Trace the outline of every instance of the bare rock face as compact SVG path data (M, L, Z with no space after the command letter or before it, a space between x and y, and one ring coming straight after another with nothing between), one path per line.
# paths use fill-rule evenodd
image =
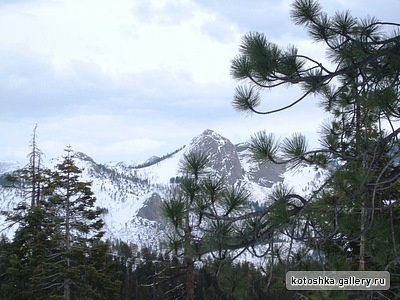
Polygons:
M187 151L197 151L206 152L209 156L209 163L208 167L219 174L224 176L231 185L238 180L243 178L243 172L236 148L230 141L217 133L207 128L203 133L192 140Z
M259 164L248 172L248 179L260 185L268 188L272 187L273 184L277 182L282 182L284 178L282 175L285 172L286 168L284 165L278 165L268 162L269 163Z
M147 199L144 203L143 207L138 210L137 216L147 219L151 221L156 221L162 224L164 223L164 221L161 214L162 201L161 196L157 193L153 193L150 198Z
M269 162L262 163L256 162L252 160L251 155L248 148L248 144L244 143L239 143L241 144L236 145L236 149L243 168L245 172L245 175L248 180L258 184L258 185L269 188L276 182L282 182L284 178L283 175L286 170L286 166L283 164L276 164Z

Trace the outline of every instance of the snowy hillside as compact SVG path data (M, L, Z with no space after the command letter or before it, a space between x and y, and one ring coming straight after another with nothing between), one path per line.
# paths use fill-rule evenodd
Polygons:
M307 167L299 169L295 172L291 171L286 171L284 166L279 166L271 164L260 165L249 160L249 152L245 143L234 145L226 138L211 130L207 129L201 134L192 139L189 143L173 152L162 157L152 157L141 165L133 165L127 162L115 162L107 164L99 164L87 155L76 151L76 164L83 169L83 180L92 182L92 189L97 199L97 206L106 208L106 212L103 217L106 224L106 236L111 239L119 239L141 245L145 245L159 249L163 236L164 222L160 213L160 207L170 185L178 175L179 163L185 153L192 151L205 151L209 154L210 162L208 167L212 172L225 176L231 184L240 181L252 192L252 200L260 205L264 204L272 187L279 182L284 182L295 188L297 192L304 194L310 193L310 188L319 184L322 174L314 169ZM0 189L0 211L10 211L21 199L22 195L16 190L2 185ZM19 168L20 164L8 162L0 163L0 175ZM48 167L58 162L51 161Z
M7 172L12 172L12 171L21 167L20 163L15 161L0 161L0 174L9 173Z

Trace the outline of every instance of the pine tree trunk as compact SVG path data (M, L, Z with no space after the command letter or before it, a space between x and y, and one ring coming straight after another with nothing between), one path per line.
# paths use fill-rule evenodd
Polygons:
M360 237L359 260L359 271L365 271L365 243L366 239L365 232L366 214L365 205L365 195L362 195L361 208L360 212L361 216L360 215L361 220L360 231ZM361 129L362 131L361 124L361 98L357 93L356 100L356 113L355 111L356 119L356 130L355 135L356 143L355 148L356 146L356 153L357 155L361 154L362 149L361 146ZM363 156L362 161L362 167L364 171L366 164L365 159Z
M31 201L31 207L32 209L35 205L36 195L36 153L36 126L35 126L32 143L32 158L31 156L32 163L31 161L32 167L32 182Z
M193 260L189 255L185 257L186 271L186 298L184 299L189 300L194 300L195 298L195 288L194 271L194 267Z
M64 281L64 297L63 295L64 300L70 300L70 282L68 278L65 278Z
M35 153L33 153L32 164L32 183L31 200L31 207L32 209L35 205L35 201L36 187L36 166L35 162L36 160Z
M361 229L360 244L359 263L359 271L365 271L365 243L366 241L365 230L366 214L365 203L363 200L361 210Z
M190 254L190 242L191 230L189 222L189 216L187 216L186 220L185 239L184 260L186 267L186 300L194 300L195 293L194 292L195 288L194 275L194 267L193 260Z
M66 256L66 260L67 278L64 279L64 300L70 300L70 281L69 276L70 262L69 254L70 256L70 199L71 195L70 188L70 172L68 169L67 178L66 197L65 202L66 200L65 217L65 238Z

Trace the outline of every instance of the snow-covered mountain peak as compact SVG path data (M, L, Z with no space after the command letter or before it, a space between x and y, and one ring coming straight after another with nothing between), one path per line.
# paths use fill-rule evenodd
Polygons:
M206 147L215 144L222 145L226 143L226 142L230 142L228 139L222 136L216 132L210 129L207 129L200 134L192 139L190 143L187 151L192 150L197 150L206 151L211 150L213 149L209 149Z
M136 164L132 162L115 162L104 164L97 163L88 155L82 152L75 152L75 164L83 170L83 181L92 182L92 188L97 200L96 205L107 209L103 217L106 224L107 238L119 239L141 245L156 246L161 239L164 226L160 212L162 203L165 199L171 184L176 183L179 178L179 162L183 159L184 155L192 151L207 153L209 158L208 168L214 173L224 176L230 184L239 182L245 183L252 195L251 200L258 203L257 207L264 205L271 187L278 182L284 182L295 187L298 192L309 193L319 182L316 172L313 168L305 168L295 173L287 172L285 165L276 165L269 163L260 164L251 159L251 154L247 143L242 143L235 145L228 139L222 136L213 130L207 129L192 139L188 144L162 156L153 156L143 164ZM0 210L9 211L19 202L18 193L6 188L0 181ZM0 162L0 174L10 172L22 167L21 165L13 162ZM49 163L46 167L51 167L63 159L59 159Z
M199 152L203 152L207 153L210 162L208 167L218 174L224 176L231 184L243 178L243 172L242 168L235 145L233 145L231 141L212 130L208 129L201 134L192 139L186 152L192 151Z
M80 160L92 163L95 163L93 159L89 156L86 154L82 152L75 152L74 154L75 158L79 159Z

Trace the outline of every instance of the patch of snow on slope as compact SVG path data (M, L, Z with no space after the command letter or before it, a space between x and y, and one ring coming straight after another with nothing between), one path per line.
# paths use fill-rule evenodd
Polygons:
M15 171L16 170L21 167L20 163L16 161L1 161L0 164L0 175L3 174Z
M183 149L174 154L170 157L150 166L142 168L133 169L134 174L141 179L148 179L152 183L162 184L167 185L170 183L170 178L178 176L178 170L179 162L183 155Z
M295 192L301 195L306 196L320 187L323 183L325 178L328 172L321 169L318 169L314 166L305 165L293 170L289 170L285 172L284 177L284 183L288 185L289 188L293 188L294 192Z

